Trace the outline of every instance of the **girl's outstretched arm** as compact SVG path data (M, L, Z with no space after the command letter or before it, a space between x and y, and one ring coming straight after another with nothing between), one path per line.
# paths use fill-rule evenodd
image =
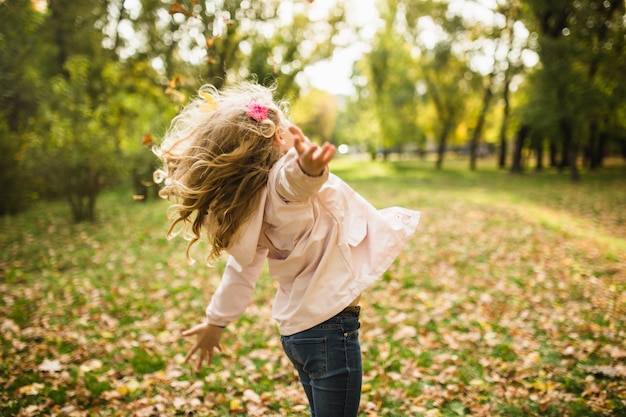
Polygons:
M198 336L196 342L185 357L185 363L188 363L192 356L199 350L199 353L196 368L196 370L200 370L205 359L207 360L207 365L210 366L212 362L212 358L214 353L214 348L221 352L221 347L219 343L223 330L223 328L206 323L201 323L188 330L183 332L182 335L186 337L196 335Z
M307 174L314 177L322 174L326 166L334 156L335 152L335 146L327 142L322 145L321 147L316 144L312 143L306 138L304 136L301 130L295 126L290 126L289 130L294 136L294 146L299 155L299 163L302 170Z

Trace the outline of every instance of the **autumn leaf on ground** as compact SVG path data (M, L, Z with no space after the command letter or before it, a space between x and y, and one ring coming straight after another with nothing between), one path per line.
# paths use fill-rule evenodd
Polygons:
M39 370L43 372L48 372L52 373L61 371L63 368L59 360L54 360L44 359L44 360L38 367Z

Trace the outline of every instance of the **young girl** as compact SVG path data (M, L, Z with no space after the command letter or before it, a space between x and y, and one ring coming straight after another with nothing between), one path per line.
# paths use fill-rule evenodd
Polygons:
M205 85L197 97L174 120L157 152L165 167L156 173L157 180L165 182L160 194L175 201L169 234L182 231L190 240L187 250L204 235L211 243L210 261L225 252L229 254L222 279L206 310L206 320L184 332L184 336L197 336L197 340L185 358L187 362L197 353L197 369L205 362L210 365L215 349L220 350L220 338L225 327L243 314L252 296L256 281L267 258L271 277L279 283L272 310L285 352L295 367L310 404L311 416L357 416L360 401L362 376L361 354L358 336L361 293L383 274L413 234L419 221L419 212L398 208L377 210L339 178L329 172L328 164L336 151L328 142L321 146L311 143L298 128L287 121L282 105L274 102L271 89L246 83L223 91Z

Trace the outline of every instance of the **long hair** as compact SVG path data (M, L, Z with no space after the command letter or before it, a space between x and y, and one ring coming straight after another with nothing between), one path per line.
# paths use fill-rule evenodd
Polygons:
M167 234L169 239L181 233L189 242L186 253L187 259L191 261L190 249L201 237L202 227L206 229L211 248L206 260L214 260L235 242L240 228L250 217L258 205L261 192L266 185L270 169L281 155L274 145L274 137L276 130L287 124L284 114L285 104L275 104L270 89L254 84L245 83L219 91L209 84L201 87L198 95L173 120L160 146L154 151L163 162L163 168L155 171L155 182L164 183L159 196L175 202L170 208L171 224ZM251 103L258 103L267 108L267 117L261 121L248 115L246 108Z

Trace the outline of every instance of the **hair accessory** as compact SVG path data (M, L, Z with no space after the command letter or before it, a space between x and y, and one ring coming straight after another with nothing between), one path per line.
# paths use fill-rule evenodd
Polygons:
M251 118L259 122L267 118L268 114L268 107L259 103L252 99L246 106L246 115Z

